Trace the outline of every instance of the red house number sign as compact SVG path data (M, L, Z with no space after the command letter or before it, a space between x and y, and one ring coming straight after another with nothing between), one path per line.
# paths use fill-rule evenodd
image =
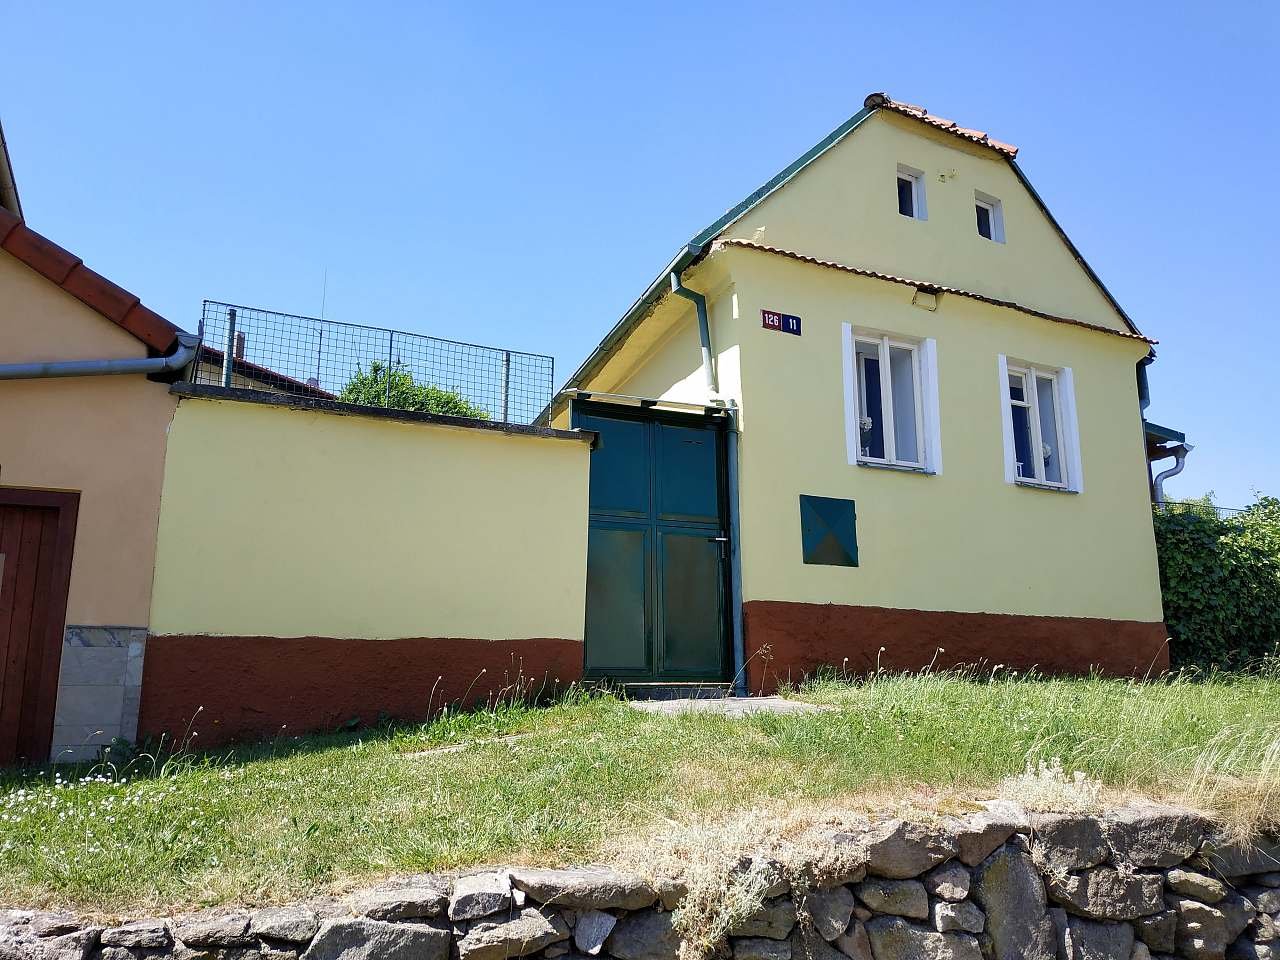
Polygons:
M801 336L801 317L768 310L762 310L762 326L766 329L792 334L797 336Z

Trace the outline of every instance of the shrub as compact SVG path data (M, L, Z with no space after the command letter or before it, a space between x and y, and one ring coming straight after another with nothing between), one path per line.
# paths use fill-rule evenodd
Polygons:
M1255 504L1234 517L1220 519L1211 507L1157 512L1155 526L1165 618L1172 639L1171 656L1174 666L1218 667L1235 669L1255 666L1280 646L1280 499L1260 496Z
M416 382L408 370L389 368L381 361L373 361L367 372L358 367L356 372L340 393L339 398L343 402L405 410L488 420L489 416L487 411L465 399L460 393L428 384Z

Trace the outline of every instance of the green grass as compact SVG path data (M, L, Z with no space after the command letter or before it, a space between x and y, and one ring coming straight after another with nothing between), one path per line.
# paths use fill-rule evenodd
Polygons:
M978 678L944 674L878 678L874 683L816 681L791 694L835 709L824 713L736 719L702 715L664 717L636 712L611 697L573 696L544 709L513 705L475 714L453 714L426 725L283 740L213 756L143 757L121 772L104 768L0 774L0 903L114 910L159 909L215 903L277 901L403 872L446 869L488 862L567 862L599 857L620 839L667 822L714 817L770 801L838 805L867 794L949 792L983 796L1031 760L1055 758L1114 787L1189 798L1247 819L1277 805L1280 681L1273 673L1139 684L1097 679ZM452 744L465 748L414 757L412 753Z

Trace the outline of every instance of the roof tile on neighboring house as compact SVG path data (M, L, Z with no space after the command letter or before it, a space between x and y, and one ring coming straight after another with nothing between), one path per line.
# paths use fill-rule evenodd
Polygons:
M713 250L728 246L745 248L780 256L822 267L897 284L914 287L925 292L951 294L1010 309L1045 320L1076 326L1111 335L1153 344L1159 343L1138 333L1120 330L1081 320L1047 313L1015 302L992 297L972 291L924 280L908 278L822 259L789 250L738 238L726 238L715 242Z
M955 121L930 114L924 107L894 100L881 91L867 96L864 102L864 107L886 109L924 122L939 129L973 142L989 147L1010 158L1015 158L1018 152L1018 147L992 138L983 131L960 127Z
M264 366L245 360L241 357L233 357L233 372L237 375L275 388L289 394L331 400L338 399L335 395L314 384L302 381ZM197 363L207 363L219 368L224 364L225 352L207 345L202 345Z
M66 291L158 353L167 353L173 345L181 329L142 304L138 297L108 280L84 265L78 257L31 229L7 209L0 208L0 248Z

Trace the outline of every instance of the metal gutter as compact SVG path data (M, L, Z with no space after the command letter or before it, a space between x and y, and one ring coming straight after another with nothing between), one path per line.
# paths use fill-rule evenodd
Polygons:
M22 209L15 178L12 171L12 166L2 123L0 123L0 206L6 208L21 220L24 219Z
M1144 419L1144 433L1149 438L1154 438L1159 441L1180 444L1185 442L1186 438L1184 433Z
M1141 360L1137 362L1136 369L1137 387L1140 409L1145 415L1145 411L1150 405L1150 388L1147 368L1154 362L1155 356L1153 349Z
M146 375L180 370L194 360L199 346L199 337L185 333L180 333L172 352L161 357L64 361L41 361L22 363L0 364L0 380L15 380L135 374Z

